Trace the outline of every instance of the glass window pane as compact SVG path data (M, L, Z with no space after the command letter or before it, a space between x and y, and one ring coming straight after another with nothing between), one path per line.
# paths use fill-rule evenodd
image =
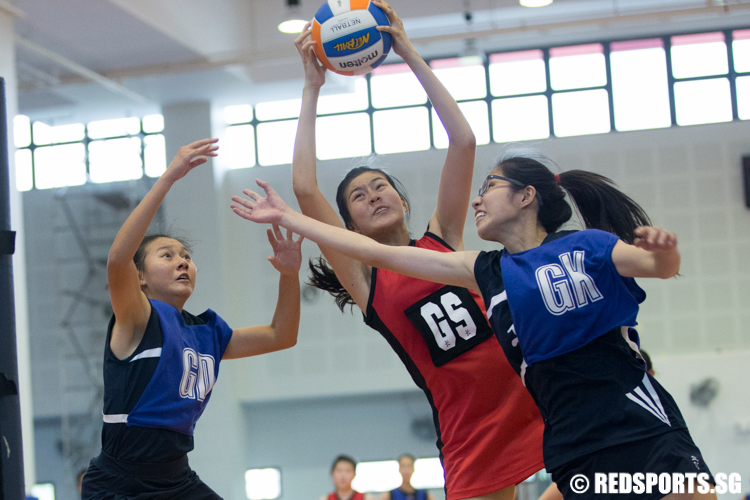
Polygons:
M675 83L674 90L676 113L676 120L678 125L691 125L732 121L732 113L729 82L727 78L719 78L717 79L701 80Z
M547 89L545 68L542 50L531 50L490 55L489 71L491 92L493 96L506 96L539 92L543 92Z
M493 140L497 143L548 138L550 134L549 123L548 101L546 96L542 95L501 99L497 99L492 102L493 132Z
M14 144L16 148L28 147L31 143L31 126L29 118L23 115L15 115L13 122L13 126Z
M292 99L289 100L259 103L256 106L255 113L258 120L271 120L291 118L298 118L301 106L301 99Z
M607 83L605 59L603 53L603 48L601 44L584 45L565 47L558 47L550 49L550 82L553 90L561 90L602 86Z
M366 462L359 462L356 467L356 476L352 482L352 486L356 491L365 492L374 492L389 491L398 487L402 481L401 475L399 473L399 465L397 461L393 460L388 461Z
M77 185L83 185L86 181L85 148L82 143L70 144L37 148L34 152L34 163L35 185L37 189L43 189Z
M356 111L367 109L369 102L367 81L365 77L345 77L348 79L352 78L354 81L352 92L348 93L331 95L321 95L318 102L317 113L320 115L334 113Z
M430 65L438 79L440 80L455 100L461 100L483 98L487 95L485 70L479 58L452 58L452 59L433 60Z
M268 468L264 469L251 469L246 471L245 476L245 481L246 497L251 500L272 500L281 497L281 487L280 470L276 468Z
M553 94L552 100L554 131L555 136L560 137L604 133L611 131L607 90L601 89L584 91Z
M135 179L140 179L143 175L141 155L141 139L137 137L123 138L89 142L89 172L91 181L97 183L120 181Z
M227 124L237 124L250 122L253 118L253 110L251 105L246 104L242 105L228 106L224 108L224 119Z
M732 47L735 71L741 73L750 72L750 30L738 30L733 32L733 40Z
M94 139L117 137L128 135L132 135L140 133L141 129L141 125L140 120L136 117L123 118L90 122L87 128L89 138Z
M33 122L33 140L36 145L42 145L57 144L69 142L80 141L84 139L85 135L85 129L83 125L79 123L66 125L54 126L50 126L41 122Z
M33 189L32 151L28 149L19 149L15 153L16 190L21 191L27 191Z
M371 86L372 102L373 107L378 108L422 104L427 101L427 96L419 81L406 64L391 65L381 66L373 70L370 82Z
M736 78L736 86L738 115L741 120L746 120L750 119L750 76L745 76Z
M288 164L292 163L294 143L296 133L298 120L289 120L285 121L266 123L262 123L257 126L258 158L260 165L264 166L284 164Z
M424 458L415 460L414 469L414 474L411 479L412 486L417 489L430 489L443 488L444 484L444 471L439 458Z
M481 145L488 144L490 139L489 135L489 117L487 103L484 101L472 101L459 103L459 107L469 123L475 135L477 145ZM448 148L449 144L447 133L434 108L432 111L433 135L433 142L436 148L443 149Z
M666 55L660 39L640 40L630 42L612 43L610 56L613 92L615 125L617 130L622 131L669 127L671 122L666 63Z
M145 174L150 177L158 177L162 175L167 168L165 140L164 135L159 134L155 135L146 135L143 140L144 144L144 153Z
M728 73L727 51L723 32L688 35L671 37L671 51L672 71L675 78L684 78L724 74Z
M321 160L362 156L368 155L372 152L370 126L370 119L367 113L351 114L318 118L316 125L316 141L317 157Z
M251 124L231 126L226 129L225 136L220 142L220 153L217 160L228 168L233 169L247 168L255 166L255 156L254 129Z
M143 132L148 134L153 133L158 133L164 131L164 120L163 115L159 114L150 115L144 116L142 120L142 124Z
M411 108L385 111L380 111L373 113L374 139L376 153L381 154L426 150L430 148L430 138L428 110L424 107Z

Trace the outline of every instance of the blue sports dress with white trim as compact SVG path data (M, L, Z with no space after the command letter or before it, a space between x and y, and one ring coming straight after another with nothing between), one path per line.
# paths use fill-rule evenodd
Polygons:
M541 412L545 425L543 449L546 468L551 471L573 459L613 445L635 441L686 427L677 405L665 389L647 373L628 326L634 326L639 304L646 296L633 279L620 277L612 261L611 252L619 238L611 234L596 230L550 234L539 247L513 254L502 251L481 252L475 263L475 277L488 308L490 323L511 364L521 377ZM506 316L509 309L514 323L508 324Z
M191 450L193 430L210 397L210 390L218 375L220 361L232 335L232 329L211 309L196 317L160 301L151 299L152 310L143 340L131 357L121 361L112 354L109 343L114 317L110 323L104 361L104 424L102 436L103 450L112 457L133 462L164 462L173 460Z

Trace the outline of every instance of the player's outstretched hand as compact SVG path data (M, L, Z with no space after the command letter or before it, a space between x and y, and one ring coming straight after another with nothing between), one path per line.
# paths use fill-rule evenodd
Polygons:
M633 244L637 247L649 251L655 252L672 251L676 249L677 245L677 237L675 233L669 232L659 227L653 226L641 226L634 231L636 238Z
M274 255L267 258L278 272L283 274L297 275L300 269L302 260L301 251L301 244L304 238L301 236L296 240L294 240L294 234L291 230L287 230L287 234L285 238L279 226L274 223L272 227L267 229L267 233L269 241L273 249Z
M295 39L294 43L302 59L305 73L305 84L318 88L320 88L325 82L326 67L320 63L314 51L316 42L311 39L312 29L312 21L306 24L299 36Z
M243 190L243 194L248 197L233 196L231 199L234 203L229 207L239 216L250 221L258 223L264 223L279 224L283 215L289 208L286 204L270 185L269 183L256 179L256 183L264 190L267 196L265 198L258 194L248 189Z
M207 139L203 139L181 147L176 155L163 175L164 176L174 182L182 178L194 168L207 162L207 157L216 157L219 146L217 145L218 139L212 138Z
M403 23L394 10L388 3L383 0L372 0L372 2L384 12L390 23L390 26L377 26L378 31L387 32L391 34L393 38L392 44L394 52L403 58L410 51L416 52L405 32Z

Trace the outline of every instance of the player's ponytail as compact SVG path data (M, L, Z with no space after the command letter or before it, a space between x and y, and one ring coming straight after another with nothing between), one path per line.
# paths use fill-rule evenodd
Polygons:
M618 189L610 179L599 174L580 170L573 170L559 174L561 186L566 189L577 208L586 227L600 229L617 235L624 241L631 244L635 241L635 229L640 226L651 226L651 220L641 206L624 193Z
M547 233L555 232L572 217L572 209L565 199L565 190L580 214L585 227L603 230L615 234L627 243L632 243L635 239L634 231L638 226L651 225L649 217L637 203L618 189L610 179L599 174L581 170L573 170L554 175L549 168L536 159L529 156L515 156L511 154L499 160L497 167L505 176L520 182L524 186L533 186L536 190L538 202L538 220ZM512 184L511 189L523 189ZM534 155L543 160L542 155Z
M343 313L346 305L354 306L355 302L347 290L343 287L335 273L324 258L322 256L315 259L309 259L310 279L309 284L332 295L335 299L336 304Z

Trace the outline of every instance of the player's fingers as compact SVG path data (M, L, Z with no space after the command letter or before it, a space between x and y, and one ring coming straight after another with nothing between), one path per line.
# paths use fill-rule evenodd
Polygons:
M272 227L273 227L273 231L278 242L284 239L282 232L280 228L277 224L273 224Z

